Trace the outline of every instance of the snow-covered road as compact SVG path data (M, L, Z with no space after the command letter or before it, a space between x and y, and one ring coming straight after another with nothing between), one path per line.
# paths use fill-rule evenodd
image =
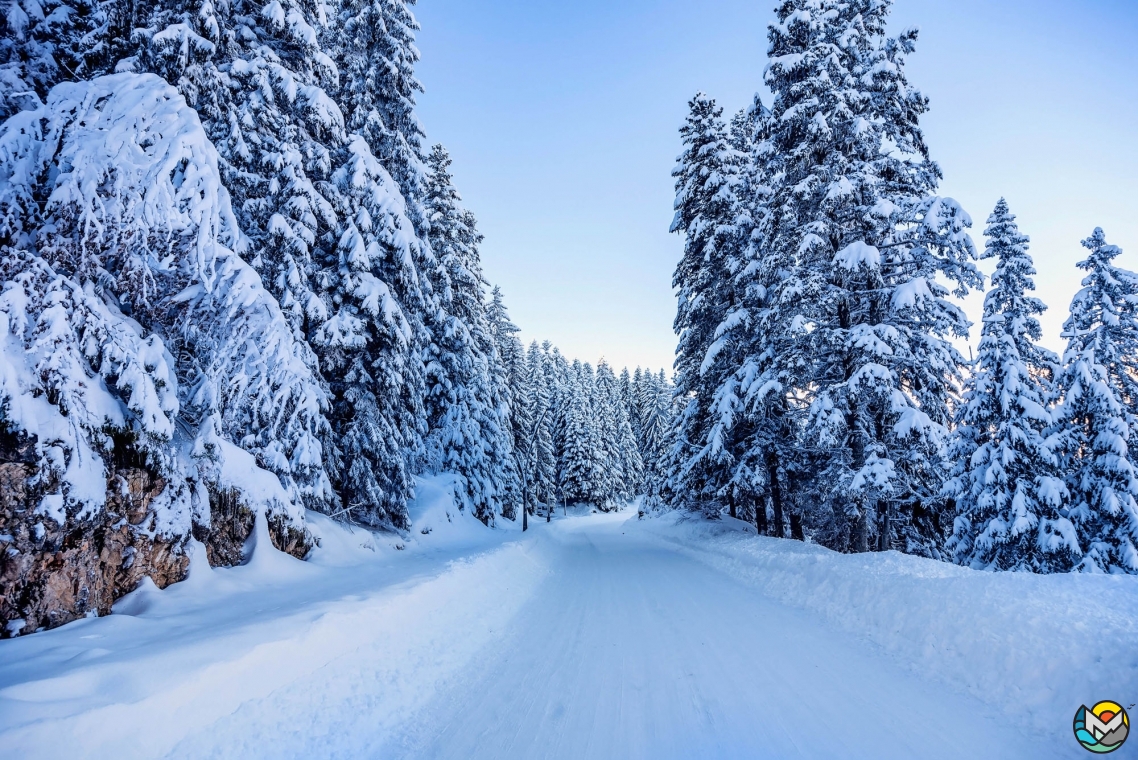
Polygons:
M407 553L370 570L284 563L270 575L293 573L286 585L231 584L208 615L200 610L201 589L173 587L130 612L0 644L0 757L345 758L568 758L861 758L1032 759L1081 756L1065 724L1042 731L891 654L867 638L842 631L816 612L790 606L667 539L627 512L536 522L525 536L514 532L448 557ZM771 541L776 551L815 551ZM219 621L213 627L193 627L203 618ZM215 575L240 579L240 568Z
M377 753L376 757L440 758L884 758L1043 758L1068 755L1044 739L1034 740L990 717L988 707L903 671L870 646L824 628L816 618L771 601L709 567L624 527L622 520L602 517L561 524L537 542L553 569L515 619L510 632L459 679L445 689Z

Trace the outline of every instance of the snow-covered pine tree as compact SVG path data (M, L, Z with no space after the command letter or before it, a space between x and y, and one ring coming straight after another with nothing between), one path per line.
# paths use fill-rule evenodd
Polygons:
M1044 431L1053 423L1049 407L1050 383L1060 360L1035 342L1042 336L1038 317L1047 307L1028 293L1034 290L1034 264L1028 252L1028 237L1021 234L1004 198L1000 200L989 219L985 234L988 239L983 257L998 261L984 305L981 339L976 362L966 382L948 457L955 469L945 491L956 502L956 515L953 534L946 547L956 562L977 568L1039 572L1068 571L1079 559L1073 524L1061 513L1068 491Z
M784 0L769 31L770 62L765 79L774 96L767 147L772 193L759 229L759 249L788 265L772 298L795 306L783 314L786 329L797 333L796 350L779 360L794 371L794 385L787 391L811 405L801 449L810 453L811 482L796 485L816 539L841 550L865 551L871 546L938 556L945 532L939 499L944 479L941 453L963 359L949 341L968 334L965 314L946 298L983 284L967 229L971 220L953 200L933 196L941 173L929 156L919 124L928 100L907 82L904 58L915 49L916 30L887 39L884 26L892 3L887 0Z
M300 503L327 510L334 502L323 463L321 439L327 436L326 396L315 375L315 361L306 345L294 338L275 302L236 252L248 247L219 179L218 159L196 116L177 92L154 76L116 75L56 87L42 110L21 114L7 123L1 164L13 173L3 185L4 237L14 247L36 251L56 272L86 286L162 341L173 356L182 398L179 422L197 437L200 450L216 437L227 438L253 453L261 465L275 472ZM51 176L47 189L35 184Z
M473 217L463 211L449 171L451 160L442 145L436 145L428 158L424 205L429 230L428 241L440 266L434 288L435 302L427 323L434 337L427 350L428 463L435 472L448 471L459 477L455 494L461 504L486 523L502 512L502 496L511 477L508 420L502 416L503 406L498 396L490 365L496 354L484 306L483 280L477 247L481 237L473 226Z
M126 4L117 0L16 0L7 6L4 19L6 28L0 38L0 122L19 110L33 109L43 105L49 90L57 83L89 79L107 71L116 54L131 34Z
M517 335L520 330L511 320L500 287L494 286L491 291L490 300L486 307L486 313L490 331L500 358L506 381L510 388L518 386L523 372L525 351Z
M617 392L616 379L607 363L602 358L597 365L591 386L592 421L598 448L595 452L595 465L601 476L594 499L604 497L598 505L604 508L615 507L614 497L624 492L626 488L619 444L617 440L617 410L613 401Z
M1092 295L1077 294L1076 299L1097 298L1099 302L1079 307L1079 312L1085 314L1090 310L1092 323L1100 337L1096 338L1096 361L1107 369L1113 391L1126 409L1130 426L1138 430L1138 421L1138 358L1136 328L1138 321L1138 274L1114 265L1113 260L1123 252L1118 247L1107 244L1103 230L1097 229L1083 244L1092 254L1078 266L1091 272L1083 282L1084 291Z
M526 370L528 377L528 386L531 390L531 406L534 422L529 447L533 457L531 488L535 502L550 507L556 502L556 458L553 438L554 422L554 399L556 391L547 368L548 359L534 340L529 347L526 360Z
M4 533L16 539L20 561L7 567L13 584L0 607L0 620L25 619L50 627L93 611L108 613L112 601L148 575L161 587L185 576L189 533L205 542L211 563L239 562L244 509L266 520L277 548L303 556L313 544L304 527L303 504L328 509L334 502L323 460L326 397L307 346L296 339L277 303L237 252L247 246L220 178L218 157L195 114L176 90L154 75L121 74L53 87L42 108L13 115L0 129L0 327L6 354L0 364L0 429L27 450L19 461L24 485L8 495L33 501L0 519ZM76 582L74 598L46 592L48 585ZM44 553L56 555L54 564L42 563Z
M796 293L781 294L779 286L793 268L784 257L760 244L760 224L767 219L772 177L770 138L770 113L757 94L752 104L737 115L732 124L731 143L744 157L737 191L738 209L735 222L738 254L732 270L735 305L715 331L730 359L718 374L712 395L715 415L707 443L728 478L726 494L731 515L755 521L760 533L767 533L766 500L773 504L775 536L784 536L784 517L788 500L786 484L804 465L797 435L802 407L791 403L787 394L795 385L784 359L794 353L798 339L789 329L786 307L795 304ZM792 535L801 523L797 510L791 513Z
M177 84L200 114L222 157L223 176L235 200L240 222L254 241L250 255L297 331L315 347L332 384L334 433L329 452L345 515L372 525L401 527L407 524L406 501L412 493L411 473L422 462L426 419L424 407L423 351L430 338L423 320L432 299L428 275L438 266L418 235L419 197L410 205L364 135L351 135L331 94L341 94L339 65L322 47L325 37L341 43L330 52L343 57L371 55L360 38L339 33L352 14L329 18L327 6L302 0L251 5L242 1L217 6L210 0L193 4L157 3L148 13L138 31L140 54L119 65L156 71Z
M594 408L595 378L592 367L575 359L571 366L565 389L565 415L564 440L561 448L560 475L559 479L565 500L569 503L586 503L603 507L607 492L607 474L599 467L597 419Z
M622 398L620 384L609 365L602 359L598 364L596 375L596 398L595 409L601 455L599 465L606 473L606 504L617 507L631 499L641 488L643 476L643 464Z
M644 506L649 512L660 507L668 474L668 467L671 442L669 437L673 427L673 390L662 369L657 376L645 371L639 402L643 419L643 429L640 447L644 469Z
M221 157L222 178L233 197L240 224L252 240L251 263L260 271L297 330L319 327L329 316L326 303L317 291L318 240L335 232L338 220L327 184L334 170L334 150L347 142L343 115L327 91L338 78L337 66L321 47L320 33L328 23L325 6L299 0L274 1L267 4L245 0L218 5L211 0L195 0L190 5L172 0L160 0L148 8L137 23L138 55L120 62L118 68L154 71L176 86L197 111Z
M509 422L506 428L509 448L512 452L516 441L524 429L525 419L515 413L515 395L523 385L525 351L517 335L519 328L512 323L500 289L496 286L491 289L490 300L485 304L487 325L493 351L490 364L496 396L501 404L501 417ZM513 519L517 506L521 504L521 485L516 463L512 463L503 501L503 515Z
M405 503L413 494L412 468L422 455L426 421L424 405L422 349L426 343L424 318L431 301L415 262L418 242L397 185L371 152L365 140L357 134L335 155L343 160L328 186L339 217L334 245L322 252L320 268L312 273L322 317L308 323L307 336L318 354L334 400L331 418L337 463L335 484L343 504L339 514L362 523L387 528L406 528L409 524Z
M1138 573L1138 477L1129 448L1132 434L1132 414L1120 394L1134 382L1129 363L1138 352L1138 276L1112 264L1122 250L1107 243L1101 228L1082 243L1091 253L1079 266L1088 272L1081 291L1074 297L1063 334L1069 341L1055 385L1055 425L1051 432L1071 497L1066 517L1074 524L1074 535L1056 534L1052 539L1053 549L1070 551L1078 555L1077 570Z
M624 366L618 378L621 402L627 416L637 444L639 444L639 417L636 404L633 375L628 368Z
M644 485L644 464L640 449L639 436L636 431L639 422L634 423L636 406L634 402L631 374L626 366L621 372L618 379L619 396L617 400L619 435L622 463L627 486L626 499L630 499L643 491Z
M535 429L537 418L535 391L532 378L524 362L511 390L512 403L510 409L514 447L513 452L516 468L523 490L523 496L532 515L535 511L536 503L533 484L535 477L536 448Z
M426 188L428 171L423 158L423 129L415 114L415 98L423 89L413 70L420 57L414 41L419 25L410 8L416 0L342 0L336 19L337 25L330 37L332 53L341 74L337 101L348 116L348 129L363 136L374 152L396 181L408 203L408 214L420 230L423 219L422 201Z
M672 457L672 491L681 502L716 511L729 476L729 462L734 453L724 448L722 440L708 440L714 421L713 394L723 373L732 371L729 345L716 330L735 312L736 301L732 275L739 264L739 232L736 223L740 208L736 194L741 156L731 147L720 107L709 97L700 92L689 103L690 112L680 132L685 147L672 174L676 179L675 215L670 231L685 235L685 249L673 277L678 303L674 329L679 338L675 365L677 393L686 403L677 424L676 444Z
M642 402L645 371L638 365L630 379L627 404L629 412L630 422L639 448L643 453L643 409Z
M573 397L572 392L572 372L571 367L558 348L545 341L542 346L545 357L546 376L551 392L552 409L550 414L552 419L551 429L555 464L554 474L555 482L555 498L563 503L567 503L566 493L565 468L567 434Z

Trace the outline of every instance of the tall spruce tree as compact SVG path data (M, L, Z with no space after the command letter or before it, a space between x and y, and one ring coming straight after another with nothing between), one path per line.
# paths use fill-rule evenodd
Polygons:
M670 435L673 423L673 390L662 369L657 376L650 372L643 373L638 402L642 416L642 436L640 445L645 475L645 508L653 511L661 505L668 473L670 446Z
M532 495L537 503L550 507L556 500L556 460L554 444L554 401L555 391L546 356L535 341L529 347L526 360L527 384L532 395L530 402L531 413L534 421L526 448L533 453L530 477Z
M945 490L955 501L957 514L948 549L956 562L983 569L1049 572L1069 570L1078 557L1067 541L1075 532L1069 520L1060 513L1068 494L1053 451L1044 433L1053 420L1048 405L1051 393L1050 382L1058 365L1058 357L1035 343L1042 337L1038 317L1047 306L1027 293L1034 290L1034 264L1028 252L1028 237L1021 234L1003 198L988 220L987 244L983 257L998 260L984 305L982 333L976 364L965 386L949 456L956 469Z
M598 364L596 375L596 391L594 411L600 449L598 453L598 466L604 472L605 502L610 505L619 507L621 503L630 500L640 487L643 475L643 465L621 396L619 381L609 365L602 359Z
M796 338L778 358L796 403L809 405L800 448L810 480L795 486L815 538L839 549L865 551L871 546L939 556L944 533L939 497L945 477L942 455L950 407L964 361L950 341L967 334L968 319L947 297L983 284L967 229L971 221L954 201L934 196L941 172L929 156L918 121L928 107L926 98L907 82L904 58L915 49L915 30L887 39L884 28L891 4L888 0L784 0L770 29L770 62L765 79L774 96L767 140L768 176L776 177L759 230L759 249L776 260L783 272L769 297L792 307L781 311L784 328Z
M563 444L559 464L559 480L564 499L570 503L595 503L595 497L604 495L601 476L596 467L597 439L589 386L593 384L593 374L590 366L575 360L572 364L565 387Z
M736 306L715 331L719 341L730 348L730 361L717 378L713 391L715 418L708 440L730 480L726 495L732 516L754 519L761 534L768 532L765 501L774 505L774 535L783 537L787 510L787 482L808 469L797 435L804 407L791 404L797 366L783 361L796 350L798 340L791 317L799 296L793 289L779 290L781 281L788 278L793 266L778 249L770 249L762 244L761 225L769 215L772 163L770 112L757 96L749 107L737 115L732 124L731 142L746 158L738 191L739 209L736 218L739 262L732 271ZM795 510L792 521L796 538L802 521Z
M223 178L234 197L239 221L253 241L249 254L295 329L316 350L332 394L332 435L327 447L344 514L369 525L407 527L406 503L413 492L411 474L423 457L425 431L423 352L429 338L423 319L433 298L427 274L438 266L417 232L418 206L408 203L398 182L379 160L360 123L347 124L333 96L344 96L341 81L359 89L360 79L339 76L357 56L368 57L367 40L341 32L353 19L353 7L332 18L324 5L300 1L251 5L242 1L220 5L202 0L188 5L162 1L149 8L136 33L140 52L118 66L155 71L177 85L197 111L220 153ZM324 50L326 37L340 44Z
M718 439L707 440L714 423L713 395L719 377L730 365L730 351L718 328L736 311L732 274L738 265L739 233L735 223L740 207L736 196L741 158L731 145L720 107L709 97L700 92L689 103L689 114L680 132L685 147L672 174L676 179L675 215L670 231L685 235L685 248L672 280L677 291L678 305L674 328L679 340L675 364L677 396L687 401L677 422L676 445L672 454L673 491L681 502L716 511L726 480L730 455Z
M461 505L488 524L502 511L502 498L511 475L509 468L510 444L506 420L490 366L495 354L484 307L483 281L477 246L482 238L473 227L473 217L462 209L448 169L452 161L442 145L436 145L428 158L424 202L430 247L440 266L435 274L434 296L427 322L433 338L426 351L428 438L428 459L431 470L451 472L459 476L456 493Z
M517 335L519 329L511 320L500 289L496 285L491 291L489 302L485 304L485 311L493 353L490 364L495 393L500 405L501 417L509 422L504 433L508 442L508 449L513 451L518 437L523 436L528 423L528 408L522 408L519 414L516 396L523 395L518 391L524 385L524 349ZM511 462L510 473L503 496L503 515L512 520L521 501L521 485L517 462Z
M423 129L415 114L415 98L423 89L413 70L420 57L414 41L419 25L410 9L416 0L343 0L338 14L332 49L340 71L340 88L337 99L347 116L349 129L362 135L396 181L408 203L408 214L422 234L424 210L422 206L429 169L425 166L423 154Z
M1138 477L1130 450L1133 417L1122 394L1134 381L1128 365L1138 351L1138 276L1112 264L1122 250L1107 243L1101 228L1082 243L1091 253L1078 267L1088 272L1081 291L1074 297L1063 334L1069 341L1056 383L1056 425L1051 430L1070 494L1070 507L1066 515L1075 528L1075 535L1057 534L1050 538L1055 551L1067 551L1079 556L1077 570L1138 573Z

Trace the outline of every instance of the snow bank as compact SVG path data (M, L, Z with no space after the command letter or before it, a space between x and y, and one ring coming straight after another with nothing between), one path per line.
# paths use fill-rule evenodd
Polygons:
M489 528L475 517L471 509L460 509L456 496L458 485L456 475L446 473L437 476L417 478L416 483L416 498L407 506L411 522L411 538L424 546L443 547L457 547L471 545L484 540L487 532L498 529L508 532L520 531L520 521L511 521L500 517L495 522L496 528Z
M1134 700L1138 693L1138 577L1080 574L1043 575L982 572L895 552L842 555L814 545L756 536L753 527L728 518L714 523L675 512L640 523L638 529L724 572L780 602L817 613L834 627L868 640L914 670L950 684L1011 715L1024 716L1035 728L1054 732L1056 725L1068 725L1079 705L1106 699Z
M435 530L404 539L345 526L310 511L309 523L322 542L305 563L258 544L251 563L233 568L209 568L203 546L192 541L190 579L160 591L149 582L119 601L112 616L83 620L34 636L0 642L0 756L41 757L49 746L53 757L92 758L212 757L218 736L224 737L226 757L289 757L314 742L342 744L356 733L381 737L406 720L500 636L549 571L545 562L512 532L487 528L472 517L452 514L448 477L421 482L414 509L424 522L435 519ZM365 745L349 756L374 757ZM277 491L265 482L265 499ZM362 715L369 731L358 731Z

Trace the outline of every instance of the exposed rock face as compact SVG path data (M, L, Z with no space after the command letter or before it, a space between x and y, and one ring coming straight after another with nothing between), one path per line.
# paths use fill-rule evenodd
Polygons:
M188 567L184 538L152 536L148 529L150 502L167 487L164 481L137 467L114 470L108 480L106 512L82 521L68 515L63 525L34 511L44 488L36 482L33 460L34 442L9 436L0 445L0 598L0 638L55 627L91 613L108 614L115 599L132 590L147 575L161 588L185 578Z
M211 566L216 567L240 565L247 559L245 546L255 527L255 513L245 502L238 491L232 489L220 490L210 489L210 516L211 522L209 526L194 525L193 536L205 545ZM269 533L274 548L303 560L315 545L314 539L310 533L290 523L283 516L271 515L268 520Z
M79 521L70 515L62 526L34 510L46 489L35 481L34 441L0 433L0 639L55 627L89 614L108 615L115 600L134 589L148 575L160 589L186 578L189 562L186 546L189 536L161 537L153 529L152 502L169 484L142 466L114 466L107 481L106 509L95 517ZM192 534L204 543L212 566L230 566L244 562L244 545L254 529L255 514L234 490L210 491L211 526L195 526ZM270 535L276 548L303 559L315 544L311 534L279 517L269 518Z

